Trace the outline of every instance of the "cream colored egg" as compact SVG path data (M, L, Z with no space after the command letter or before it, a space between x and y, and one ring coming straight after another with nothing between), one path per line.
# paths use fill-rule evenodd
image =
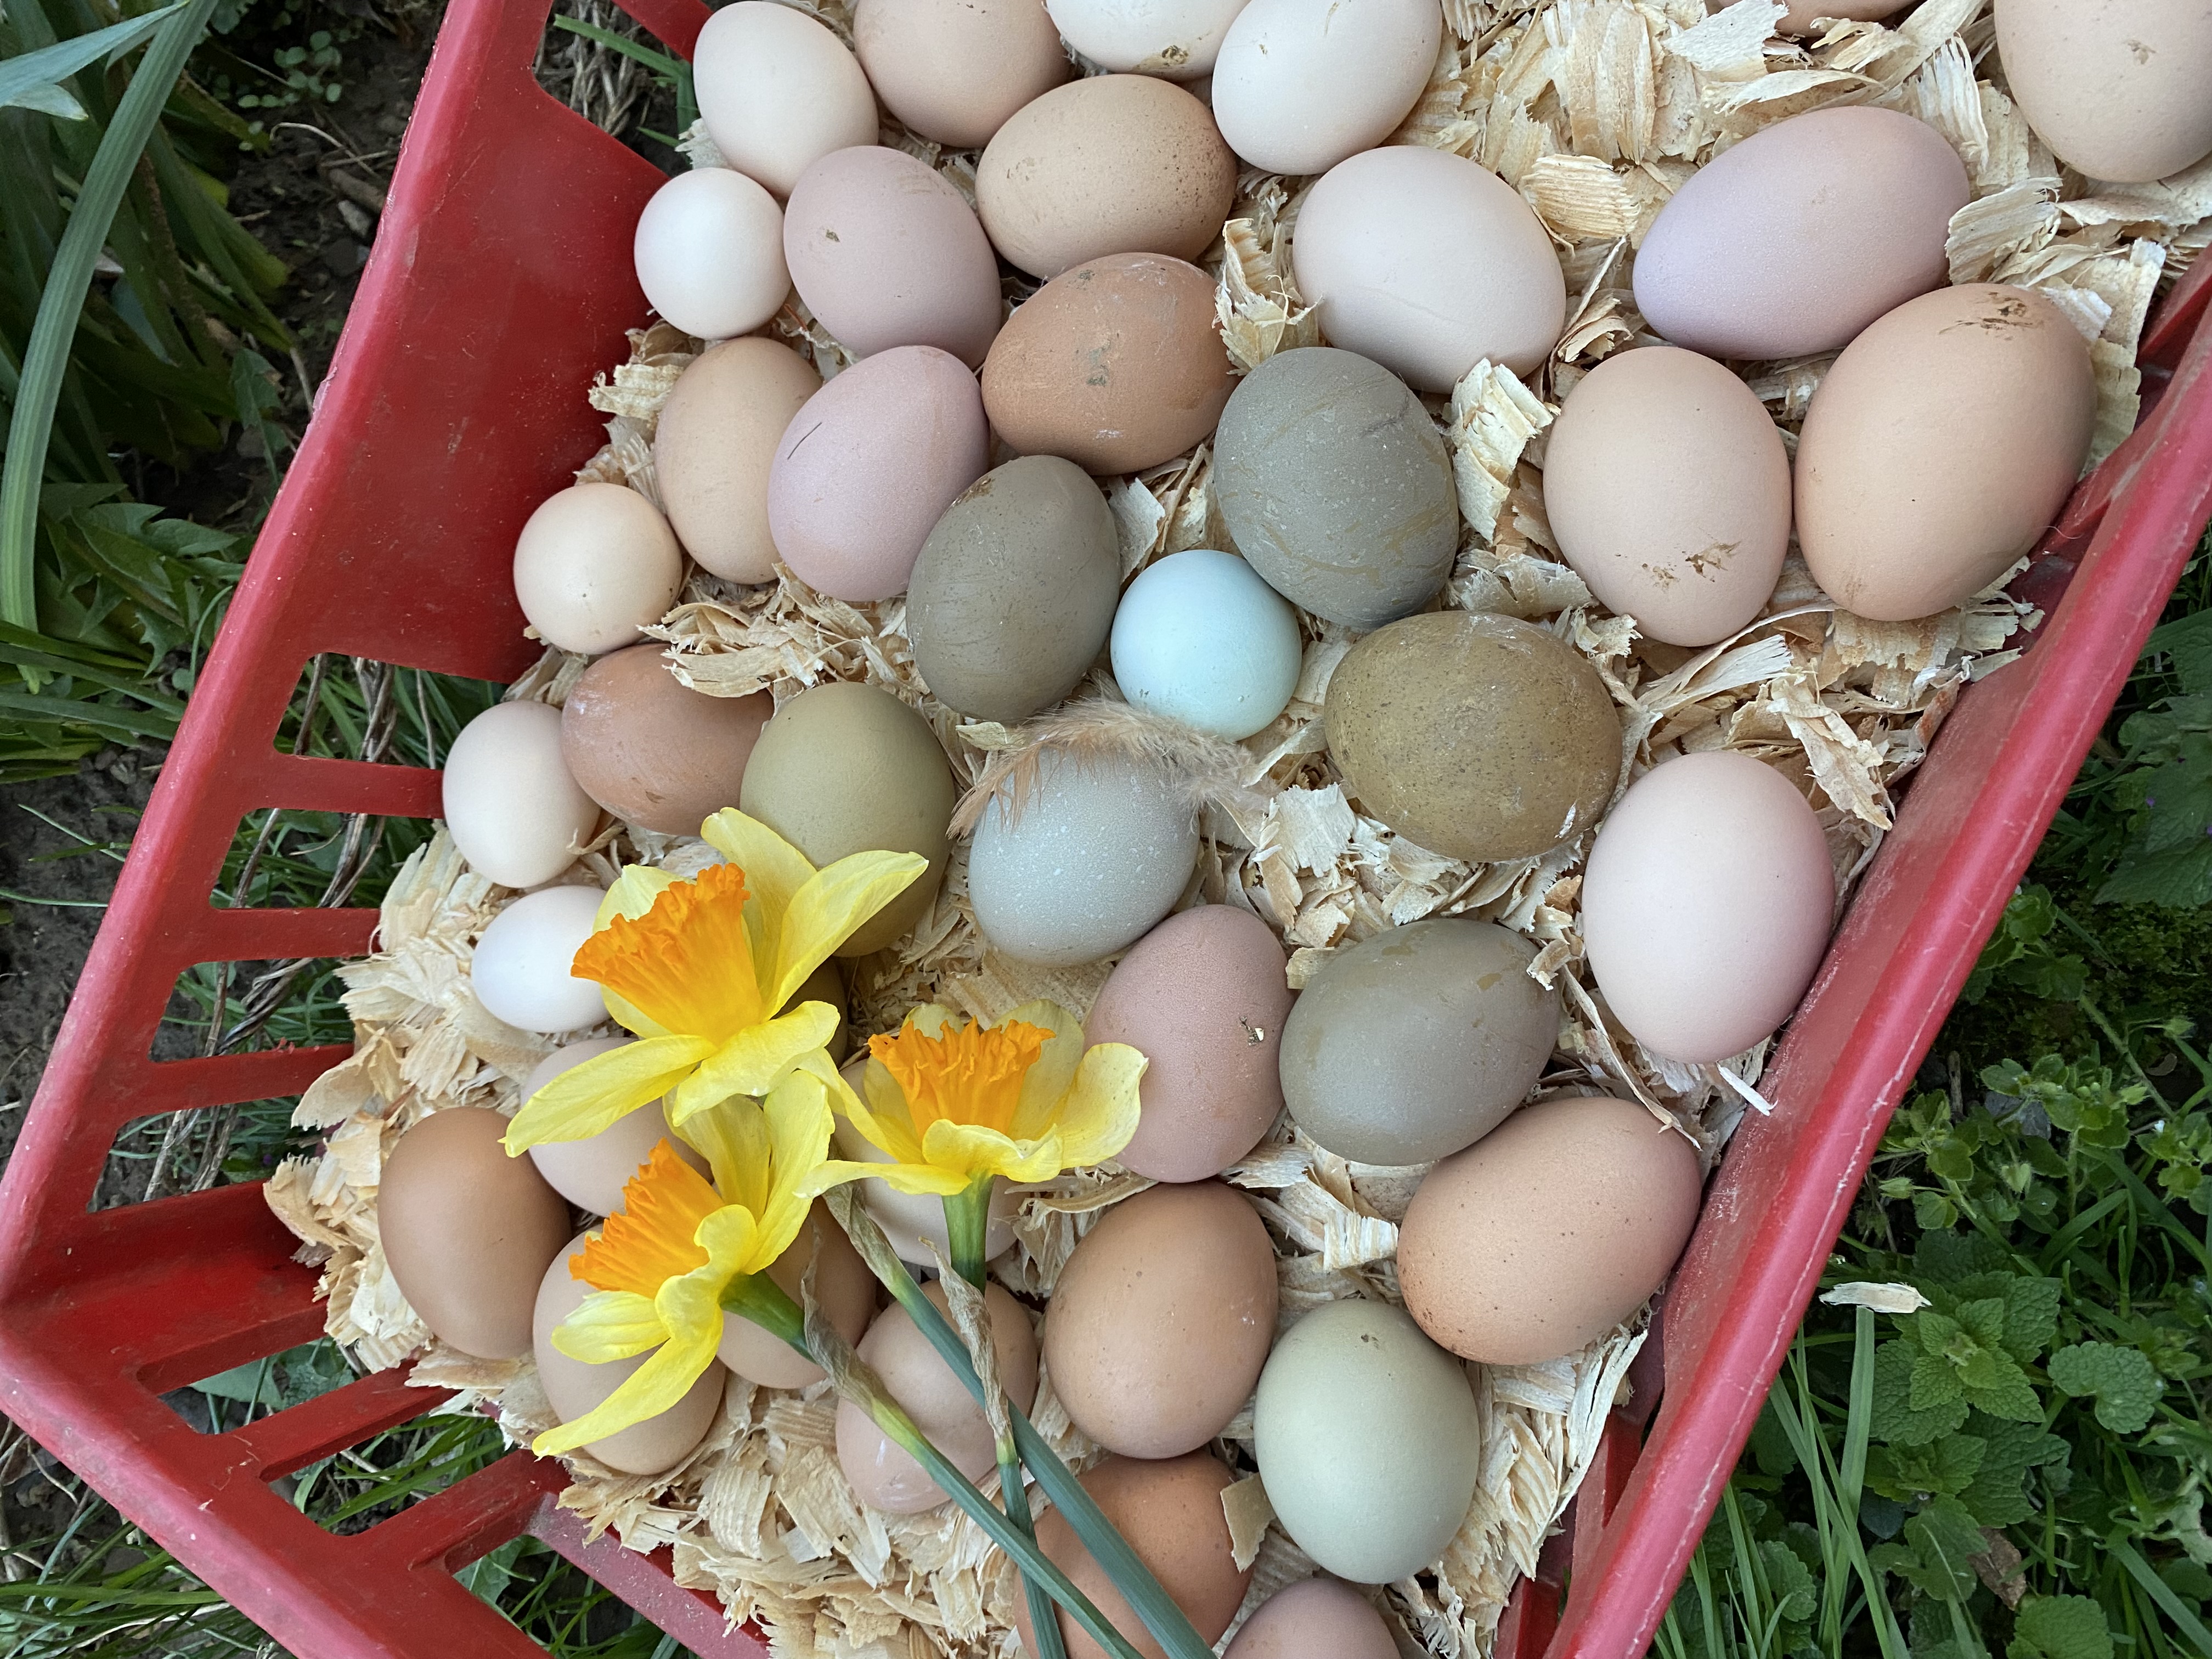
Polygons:
M1382 143L1414 106L1436 65L1443 18L1434 0L1252 0L1237 15L1223 40L1211 84L1212 103L1221 132L1237 155L1255 167L1291 175L1322 173L1352 155Z
M788 347L771 339L748 337L713 346L684 369L659 414L653 444L655 469L669 522L688 553L704 570L731 581L757 584L773 580L777 556L768 514L769 477L775 450L793 416L823 384L817 369Z
M568 867L599 823L599 808L574 780L561 754L561 711L535 701L499 703L471 720L457 736L447 758L441 785L443 817L457 848L475 871L505 886L525 889L549 882Z
M1994 9L1996 43L2007 83L2029 124L2062 161L2094 179L2139 185L2187 171L2212 151L2212 8L2201 0L2000 0Z
M678 175L655 192L640 218L633 244L636 273L650 304L662 317L689 333L712 339L744 335L765 324L781 307L791 286L782 241L782 216L774 198L755 180L727 168L706 167Z
M659 621L674 602L684 576L682 554L665 520L645 496L625 485L588 482L562 490L540 505L524 526L514 553L514 574L518 599L527 620L546 642L568 650L593 656L638 641L641 627Z
M781 198L787 197L807 167L832 150L878 142L875 100L858 59L827 27L794 8L769 0L738 0L714 12L699 34L692 64L696 98L708 134L727 163Z
M1110 72L1154 75L1177 81L1197 80L1212 70L1225 34L1247 0L1046 0L1053 21L1073 49Z
M1020 107L1066 80L1073 69L1042 0L858 0L852 11L855 50L874 90L894 115L913 132L954 149L980 148Z
M603 892L596 886L563 885L525 895L501 911L479 937L471 963L471 981L478 1002L495 1018L523 1030L555 1033L589 1027L607 1018L601 988L596 982L574 975L569 969L576 952L592 934Z
M597 1215L621 1212L624 1184L648 1162L656 1146L665 1141L685 1163L705 1176L708 1162L669 1127L662 1103L657 1100L631 1110L605 1130L582 1139L540 1143L529 1147L526 1154L553 1188L570 1202ZM526 1102L553 1079L586 1060L627 1045L633 1039L626 1036L590 1039L559 1047L541 1061L523 1085L522 1097Z

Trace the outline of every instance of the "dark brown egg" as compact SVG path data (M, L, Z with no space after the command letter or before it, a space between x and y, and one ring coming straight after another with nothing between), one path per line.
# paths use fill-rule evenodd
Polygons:
M722 699L692 690L674 678L659 645L642 645L611 653L593 663L572 690L562 711L562 754L570 773L590 798L621 818L662 834L696 836L705 817L737 804L747 760L774 708L766 694Z

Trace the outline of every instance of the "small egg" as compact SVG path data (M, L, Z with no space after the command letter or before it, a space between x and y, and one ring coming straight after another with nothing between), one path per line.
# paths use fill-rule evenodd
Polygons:
M1071 47L1109 72L1156 76L1176 81L1194 81L1212 71L1226 32L1247 0L1046 0L1051 17Z
M1427 919L1385 930L1330 956L1303 991L1285 1024L1279 1070L1284 1098L1297 1126L1328 1151L1358 1162L1397 1167L1430 1162L1477 1142L1507 1118L1536 1085L1558 1037L1560 994L1539 983L1526 972L1537 951L1526 938L1492 923L1449 916Z
M1236 555L1195 548L1171 555L1140 572L1116 609L1110 639L1112 667L1117 684L1131 703L1224 739L1239 740L1266 728L1286 707L1297 684L1304 646L1295 610Z
M1217 1182L1157 1186L1110 1207L1077 1245L1054 1286L1042 1347L1057 1396L1077 1427L1113 1452L1157 1459L1194 1450L1218 1435L1250 1396L1274 1337L1278 1298L1275 1252L1251 1201Z
M1320 174L1358 152L1380 145L1414 107L1437 65L1443 15L1431 0L1250 0L1230 27L1214 68L1211 97L1221 131L1238 156L1256 168L1289 175Z
M1565 317L1566 286L1548 234L1519 192L1473 161L1419 143L1371 149L1341 161L1314 185L1296 221L1291 250L1296 282L1331 344L1370 357L1421 392L1446 392L1484 358L1532 380L1559 336Z
M911 131L953 149L980 148L1018 108L1065 81L1072 68L1042 0L858 0L852 12L855 51L877 94L896 118Z
M793 417L778 447L770 473L768 506L775 546L794 574L831 597L858 602L887 598L903 591L922 544L945 509L982 474L988 465L988 428L974 375L957 358L933 346L899 346L864 359L822 387Z
M903 1307L894 1304L878 1315L858 1346L858 1358L872 1368L929 1442L973 1483L996 1469L995 1439L986 1415ZM836 1442L838 1462L860 1502L886 1513L906 1516L936 1508L949 1498L916 1460L883 1432L860 1407L846 1400L837 1406ZM1013 1404L1025 1413L1034 1404L1038 1382L1038 1348L1029 1316L1019 1303L999 1285L988 1284L984 1295L1002 1386ZM924 1285L923 1295L942 1312L949 1313L947 1296L940 1283Z
M1635 1314L1669 1273L1697 1221L1703 1176L1697 1151L1684 1136L1663 1127L1641 1104L1597 1096L1576 1096L1526 1106L1480 1141L1439 1164L1423 1179L1401 1222L1397 1259L1407 1310L1431 1339L1464 1358L1492 1364L1532 1364L1569 1357Z
M901 1193L878 1178L860 1182L863 1204L901 1260L918 1267L933 1267L938 1260L951 1261L951 1249L941 1200L938 1195ZM994 1261L1013 1243L1012 1221L1021 1201L1021 1194L1003 1180L994 1184L985 1242L986 1261ZM836 1120L834 1133L835 1157L849 1161L878 1164L891 1162L890 1155L878 1149L842 1116ZM864 1077L867 1056L862 1052L842 1068L847 1083L865 1098Z
M765 692L735 699L712 696L687 687L671 672L661 647L655 643L616 651L593 663L569 692L561 712L562 751L571 774L592 799L633 824L667 835L696 836L705 817L737 803L747 760L773 706Z
M947 509L931 532L914 567L908 595L907 625L918 672L939 701L975 719L1015 723L1060 700L1079 684L1107 643L1119 592L1119 544L1115 520L1098 487L1074 463L1050 455L1016 459L981 477Z
M1807 800L1779 771L1747 755L1717 750L1667 761L1636 781L1608 816L1589 854L1582 894L1582 929L1590 966L1613 1015L1650 1052L1684 1062L1717 1062L1770 1036L1795 1010L1825 954L1836 896L1825 834Z
M1342 1299L1305 1314L1277 1344L1260 1381L1255 1414L1255 1459L1279 1522L1298 1547L1329 1572L1358 1583L1382 1583L1409 1577L1437 1559L1465 1520L1481 1466L1482 1435L1472 1389L1460 1364L1427 1338L1404 1311L1381 1303Z
M1282 945L1267 925L1247 910L1211 903L1171 915L1143 937L1114 968L1085 1023L1088 1043L1123 1042L1139 1050L1149 1061L1140 1082L1141 1114L1136 1134L1118 1157L1126 1169L1156 1180L1189 1182L1218 1174L1254 1148L1283 1109L1279 1060L1284 1024L1293 1005Z
M849 1342L858 1343L875 1313L877 1281L824 1204L817 1200L794 1242L767 1269L769 1277L796 1302L800 1297L805 1273L818 1243L823 1254L816 1274L815 1294L834 1328ZM824 1379L826 1373L764 1328L735 1313L726 1314L718 1352L720 1362L741 1377L764 1387L793 1389L806 1388Z
M902 151L872 145L831 152L810 166L793 190L783 224L784 252L796 291L820 322L857 357L904 345L933 345L972 368L981 363L1000 327L1003 308L996 258L973 210L955 187L933 167Z
M830 151L878 143L876 102L859 61L827 26L776 0L741 0L713 11L699 34L692 61L695 96L708 135L727 163L780 198L787 197L806 167Z
M994 430L1017 452L1063 456L1095 474L1130 473L1173 459L1211 434L1235 384L1217 319L1215 280L1184 260L1137 252L1089 260L1058 275L1016 310L992 347L981 374L982 399Z
M574 957L592 933L603 891L595 886L562 885L525 895L498 913L479 937L470 966L476 998L492 1016L522 1030L556 1033L589 1027L608 1018L600 986L570 972Z
M738 806L796 846L818 869L864 849L915 853L929 859L929 868L851 937L836 954L846 958L870 954L893 943L929 913L950 857L949 823L957 796L946 757L927 720L897 698L873 686L831 681L809 689L787 702L764 727L746 767Z
M2033 132L2067 165L2094 179L2136 184L2172 178L2212 155L2212 11L2199 0L1999 0L1993 9L1996 44L2007 85Z
M569 1257L582 1252L591 1235L579 1235L548 1267L536 1298L532 1325L532 1349L539 1382L557 1419L565 1425L593 1412L647 1361L646 1354L598 1364L574 1359L554 1346L553 1334L592 1293L593 1287L573 1276ZM582 1450L614 1471L648 1476L666 1472L690 1455L714 1425L723 1397L727 1372L714 1360L677 1402L659 1413L586 1445Z
M526 1154L549 1184L568 1201L594 1214L607 1215L622 1212L623 1185L649 1161L655 1146L665 1140L678 1156L702 1175L709 1174L708 1161L668 1127L662 1102L657 1100L635 1109L599 1133L577 1140L542 1143L528 1147ZM552 1079L585 1060L627 1045L632 1039L626 1036L588 1039L562 1046L544 1057L523 1084L520 1097L526 1102Z
M683 580L683 555L665 520L645 496L625 485L587 482L557 492L536 508L520 532L514 557L514 579L520 607L543 640L563 650L595 656L638 641L641 627L659 622L674 603Z
M1397 1649L1384 1619L1359 1592L1336 1579L1325 1577L1304 1579L1279 1590L1250 1613L1228 1649L1224 1659L1397 1659Z
M509 1158L501 1144L508 1121L498 1112L478 1107L453 1107L421 1119L401 1133L383 1161L377 1189L378 1230L386 1262L406 1303L443 1342L483 1358L515 1358L531 1353L532 1309L541 1279L570 1233L567 1206L527 1159Z
M1006 122L981 153L975 178L979 214L993 244L1009 262L1036 276L1049 278L1083 262L1115 253L1149 252L1194 260L1217 239L1235 196L1237 165L1206 106L1187 91L1150 76L1109 75L1073 81L1034 100Z
M1179 1457L1158 1461L1110 1456L1079 1475L1080 1483L1107 1519L1189 1620L1201 1640L1212 1644L1228 1629L1250 1583L1251 1570L1237 1566L1220 1492L1237 1477L1208 1451L1195 1451ZM1144 1659L1166 1659L1165 1652L1080 1541L1061 1512L1053 1508L1038 1518L1036 1534L1039 1547ZM1057 1613L1068 1659L1108 1659L1107 1651L1063 1610ZM1017 1593L1015 1613L1024 1653L1037 1653L1025 1597Z
M747 337L712 346L683 371L659 415L653 443L655 470L670 525L691 557L710 574L743 584L774 580L777 556L768 514L769 479L775 452L792 419L823 383L815 368L776 340Z
M748 176L725 167L703 167L675 176L656 191L640 218L633 243L636 277L653 308L677 327L703 338L719 339L747 334L774 318L792 289L783 246L782 215L769 193Z
M599 819L599 807L573 778L562 756L562 713L542 702L525 701L498 703L471 720L457 736L447 755L441 783L443 816L456 848L475 871L505 886L526 889L550 881L570 866L581 845L590 840Z
M989 945L1015 957L1048 967L1097 962L1133 944L1173 908L1190 878L1200 849L1192 805L1173 780L1150 760L1114 754L1078 758L1051 750L1038 758L1035 787L1011 807L1003 795L988 805L974 835L969 866L969 898L976 921Z

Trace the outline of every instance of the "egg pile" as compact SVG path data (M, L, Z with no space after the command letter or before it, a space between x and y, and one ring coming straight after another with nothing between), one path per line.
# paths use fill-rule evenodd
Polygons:
M888 996L969 940L990 980L942 985L975 1012L1042 992L1086 1006L1086 1035L1147 1055L1139 1132L1112 1169L1038 1194L1000 1194L988 1306L1006 1389L1091 1462L1083 1480L1200 1628L1245 1659L1396 1651L1367 1586L1403 1582L1439 1559L1483 1500L1489 1372L1565 1363L1639 1316L1693 1229L1711 1145L1583 1048L1563 1061L1560 962L1470 887L1315 943L1257 870L1222 890L1206 860L1282 754L1303 754L1413 865L1542 868L1613 1029L1653 1066L1709 1069L1759 1050L1794 1012L1824 953L1838 898L1832 779L1790 756L1676 736L1656 753L1610 658L1564 627L1468 604L1469 561L1512 498L1619 642L1657 669L1765 649L1828 602L1868 625L1924 623L2004 580L2050 523L2097 441L2100 369L2070 302L2017 283L1954 280L1976 185L1948 131L1893 106L1825 106L1758 125L1668 186L1635 228L1624 290L1642 325L1570 369L1561 337L1592 317L1527 183L1409 133L1474 74L1435 0L858 0L849 16L744 0L714 13L696 54L701 166L662 187L637 224L635 270L668 343L630 455L545 501L515 545L515 593L552 666L461 733L445 769L450 845L482 880L467 993L526 1058L392 1139L375 1194L385 1264L415 1316L448 1346L492 1362L532 1359L550 1421L592 1410L640 1363L581 1365L549 1341L583 1296L568 1255L668 1127L655 1103L590 1140L501 1155L501 1105L616 1042L599 988L568 971L619 861L702 868L700 820L734 805L823 864L866 848L921 854L929 870L802 991L881 1030ZM2164 178L2212 155L2212 27L2180 8L2140 62L2069 6L1999 0L1995 37L2036 142L2108 179ZM715 1364L677 1407L590 1449L580 1466L654 1478L738 1452L725 1389L816 1389L819 1462L860 1528L941 1513L945 1494L809 1366L733 1320ZM975 1479L994 1470L988 1427L901 1309L878 1310L872 1280L826 1213L774 1271L794 1292L811 1256L823 1304L949 1458ZM845 619L848 672L813 659L718 676L699 619L801 603ZM1132 559L1131 501L1173 463L1203 482L1202 539ZM1483 477L1468 426L1492 392L1523 413L1542 466ZM938 1206L865 1182L866 1202L908 1260L945 1248ZM1833 357L1785 428L1763 403L1754 365ZM1127 1609L1055 1515L1039 1540L1110 1615ZM1282 306L1265 350L1224 342L1256 271ZM1364 1233L1348 1243L1289 1201L1285 1162ZM1273 246L1240 250L1232 210L1273 189ZM1787 34L1878 26L1754 5ZM1255 1590L1253 1515L1287 1541ZM989 1605L1000 1628L1026 1617L1001 1577ZM841 1156L880 1157L841 1123Z

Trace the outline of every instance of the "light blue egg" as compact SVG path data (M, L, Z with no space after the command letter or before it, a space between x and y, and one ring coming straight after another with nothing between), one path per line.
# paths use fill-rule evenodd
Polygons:
M1142 572L1122 596L1110 633L1110 656L1115 678L1130 703L1221 738L1240 740L1265 728L1286 707L1297 682L1303 648L1296 611L1239 556L1212 550L1189 550L1163 559Z

